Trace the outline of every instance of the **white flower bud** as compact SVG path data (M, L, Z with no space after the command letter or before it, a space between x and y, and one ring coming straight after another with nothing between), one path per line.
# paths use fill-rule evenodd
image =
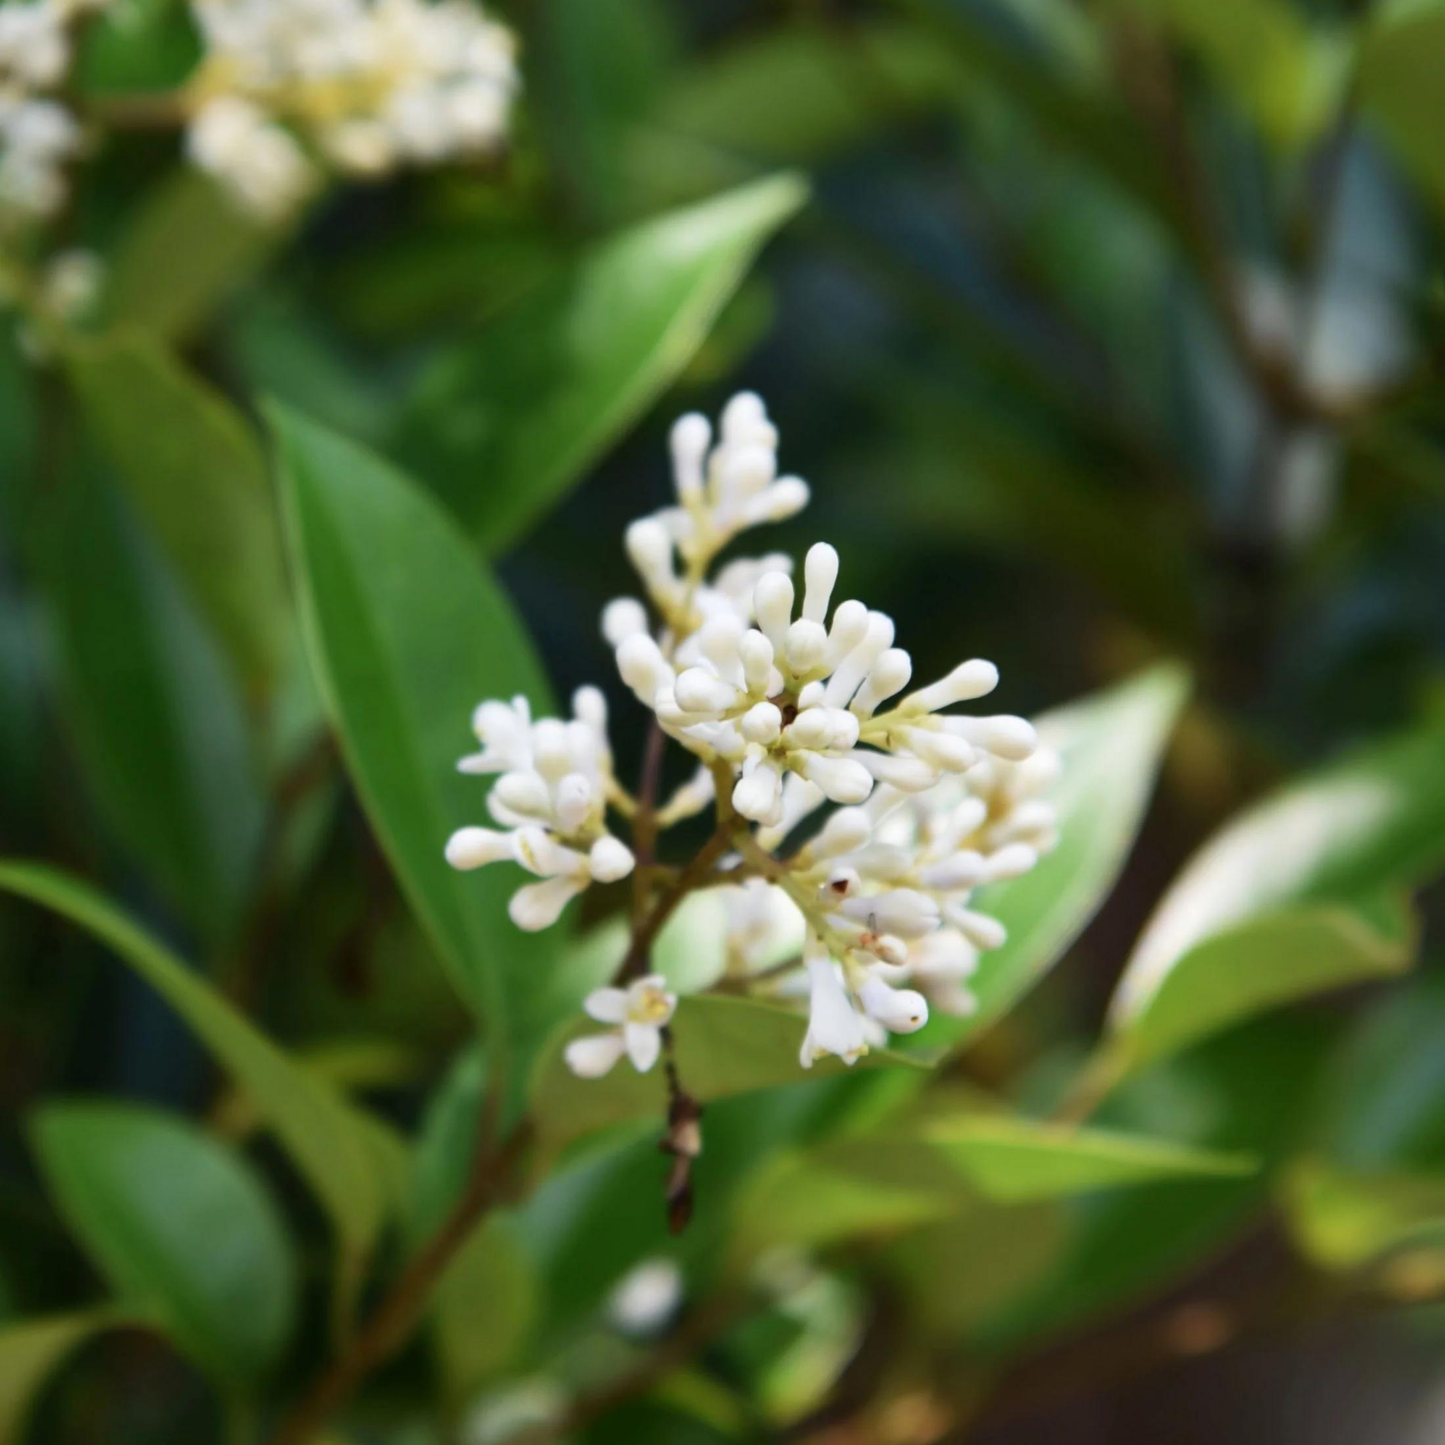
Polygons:
M528 826L518 829L512 836L512 851L515 861L537 876L549 878L565 875L575 875L586 866L582 855L556 841L543 827Z
M669 593L676 581L673 570L673 544L665 527L655 519L645 518L630 524L625 535L625 546L630 560L651 591L665 595Z
M867 633L869 622L869 611L861 601L849 600L842 603L835 609L829 634L826 662L830 669L835 669L849 653L863 641Z
M800 1053L800 1063L809 1069L818 1057L832 1053L851 1065L867 1048L863 1024L846 993L836 964L809 939L806 966L810 984L809 1022Z
M588 867L593 880L602 883L615 882L629 875L635 866L634 854L621 841L609 835L605 835L594 842L588 856Z
M615 648L632 635L647 632L648 622L646 608L637 600L630 597L622 597L611 600L604 608L602 615L602 633L606 641Z
M571 1041L564 1050L564 1059L570 1071L580 1078L597 1078L606 1075L622 1057L625 1046L621 1031L587 1036Z
M707 418L697 413L689 413L679 418L672 427L670 438L676 488L679 498L685 506L695 505L701 501L704 488L704 464L713 433Z
M912 889L898 888L882 894L846 899L840 910L850 919L866 925L873 932L894 934L906 940L921 938L938 926L939 912L937 904L925 894Z
M814 753L803 752L790 758L791 766L805 778L818 786L829 800L846 805L864 802L872 790L873 778L866 768L852 758L833 758Z
M894 641L894 624L887 615L879 612L870 612L863 639L849 652L837 666L827 684L826 697L831 706L846 707L866 674L876 660Z
M726 405L721 415L720 426L724 446L731 447L755 444L770 448L777 445L777 432L768 419L764 403L755 392L745 391L736 394Z
M781 778L769 760L750 765L745 764L744 771L735 786L732 797L733 806L743 817L760 822L770 822L777 813L781 799Z
M860 717L871 717L878 704L892 696L906 686L911 676L912 668L910 655L902 649L890 648L882 652L869 670L851 704L851 710Z
M878 977L868 977L859 989L859 999L867 1013L892 1033L912 1033L923 1027L929 1017L927 1003L922 995L913 990L893 988Z
M775 481L750 498L742 509L740 520L743 525L781 522L797 514L806 507L810 499L810 489L800 477L788 476Z
M784 656L789 670L796 676L804 676L818 669L823 665L826 653L827 636L822 624L800 618L788 627L785 639Z
M536 772L507 772L499 777L488 798L488 809L502 822L523 821L549 821L552 814L551 799L545 782Z
M821 542L812 546L806 555L804 569L805 587L802 614L803 618L821 626L825 620L832 593L839 571L839 555L831 545Z
M811 854L821 860L853 852L867 844L872 835L873 824L867 813L859 807L841 808L829 818L811 845Z
M952 892L971 888L990 875L988 864L982 856L972 850L962 850L941 861L928 866L921 870L920 879L925 887L944 892Z
M754 589L754 611L759 627L773 646L775 655L783 651L791 618L794 596L793 586L789 577L782 573L770 572L759 578Z
M742 734L748 742L767 747L777 741L782 731L781 713L775 704L766 701L755 704L741 719Z
M464 827L453 833L446 843L445 855L447 861L454 869L471 870L495 862L512 859L511 834L478 827Z
M573 694L572 703L574 716L599 737L605 749L608 715L605 696L597 686L585 685L578 688Z
M922 727L896 728L893 735L902 739L905 745L921 759L940 771L952 773L962 772L977 762L979 755L970 743L960 737L945 731Z
M649 707L655 706L660 691L673 687L674 673L655 641L644 632L627 636L617 649L616 657L620 675L639 700Z
M748 690L754 696L768 693L773 671L774 646L762 632L752 629L745 633L739 644L739 653Z
M864 767L878 780L906 793L919 793L932 787L940 780L937 770L919 758L861 751L857 755Z
M986 879L990 882L1019 877L1031 871L1038 862L1038 856L1034 849L1023 843L1012 843L990 855L987 861Z
M554 798L554 811L557 822L564 832L574 833L580 829L600 800L592 784L584 774L571 773L561 779L556 786Z
M934 712L960 702L977 699L993 691L998 684L998 672L993 663L980 659L973 659L960 664L942 679L911 694L900 703L900 711L911 713L925 713Z
M724 713L739 700L738 689L720 679L708 669L699 666L687 669L677 677L674 687L674 697L679 707L686 713L713 715Z
M1007 939L1007 931L999 921L987 915L967 909L950 907L946 911L947 918L974 947L982 951L988 951L1001 947Z
M586 887L586 875L580 879L570 876L551 877L519 889L510 899L508 911L513 923L523 931L541 931L556 922L566 904Z
M849 866L839 864L831 870L825 883L820 891L823 901L830 906L840 900L855 895L861 887L861 879L857 870Z
M941 720L947 730L997 757L1012 761L1026 760L1037 746L1037 735L1032 725L1022 718L1008 715L981 718L965 717L952 717Z

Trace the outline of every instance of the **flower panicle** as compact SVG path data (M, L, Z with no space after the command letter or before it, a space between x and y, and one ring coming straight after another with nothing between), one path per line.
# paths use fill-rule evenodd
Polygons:
M713 805L732 853L708 879L725 901L729 986L806 1002L808 1020L799 1059L806 1068L826 1054L850 1064L890 1036L923 1028L931 1007L965 1016L977 1006L969 986L982 954L1006 942L1004 926L975 904L975 891L1029 872L1056 843L1057 820L1048 796L1061 764L1022 717L958 711L995 691L999 674L991 662L972 658L920 686L890 617L854 598L835 601L842 560L827 542L809 548L798 587L789 558L775 554L714 564L744 529L797 514L810 497L802 479L778 475L778 435L759 397L746 391L727 403L716 430L699 414L682 417L671 432L675 502L629 526L624 541L643 593L608 602L601 621L623 684L651 713L662 732L697 758L697 771L652 816L666 828ZM584 689L573 723L532 722L523 702L482 704L473 720L483 751L462 762L463 771L498 774L488 807L507 832L463 828L447 848L452 863L465 868L508 858L544 878L513 898L513 918L523 927L545 926L591 881L612 881L632 869L632 853L606 830L606 803L625 797L612 779L601 695ZM651 1010L666 1024L676 1003L662 979L648 979L588 996L586 1010L613 1030L574 1041L567 1062L579 1074L595 1077L627 1055L637 1069L650 1067L658 1053L642 1034ZM800 827L831 804L821 827ZM798 830L812 836L785 852Z

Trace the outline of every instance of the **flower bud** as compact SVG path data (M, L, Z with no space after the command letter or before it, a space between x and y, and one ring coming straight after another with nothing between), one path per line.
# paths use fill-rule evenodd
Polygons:
M445 849L446 860L454 869L471 870L498 861L509 860L512 856L511 835L480 827L464 827L454 832L448 840Z

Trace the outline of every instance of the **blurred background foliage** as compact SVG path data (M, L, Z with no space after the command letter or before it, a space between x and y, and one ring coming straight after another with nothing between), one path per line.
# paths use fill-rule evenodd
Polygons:
M882 1120L1050 1112L1089 1050L1135 937L1180 866L1237 810L1352 748L1413 728L1418 740L1386 769L1416 810L1388 861L1318 862L1369 825L1327 803L1251 855L1264 875L1292 848L1307 879L1290 897L1376 899L1445 857L1445 389L1440 378L1445 6L1434 0L512 0L525 84L508 153L492 165L334 191L287 232L257 230L179 163L172 135L116 131L90 159L58 237L106 258L105 292L88 332L42 352L13 312L0 346L0 848L89 878L238 1006L218 1024L164 956L128 970L52 914L8 901L0 912L0 1316L43 1320L0 1335L0 1441L248 1440L244 1382L267 1373L284 1399L326 1355L331 1265L363 1295L388 1180L414 1168L415 1230L445 1213L484 1086L466 1012L400 894L341 764L298 638L260 412L269 397L395 460L455 514L523 616L557 695L606 679L622 776L633 775L643 736L596 627L601 603L629 587L621 528L666 499L665 426L746 384L764 394L814 506L775 539L791 551L822 535L840 547L848 591L889 610L924 676L968 654L999 661L1006 710L1047 710L1169 659L1195 678L1119 885L1055 970L1004 1017L1027 974L927 1085L908 1070L789 1084L712 1104L692 1229L667 1237L653 1120L606 1132L467 1245L427 1331L363 1391L335 1442L492 1441L579 1391L570 1425L587 1440L1038 1441L1435 1441L1445 1415L1438 1300L1445 1289L1445 1017L1431 896L1375 971L1419 960L1416 976L1243 1021L1137 1072L1102 1103L1099 1124L1263 1161L1246 1176L1100 1174L1087 1196L1017 1199L896 1177L855 1138ZM76 84L85 104L175 85L196 55L184 4L129 0L89 33ZM1101 871L1066 943L1110 881L1148 787L1150 725L1101 714L1077 866ZM661 1345L626 1339L603 1305L630 1268L660 1255L681 1264L688 1305ZM1329 950L1314 934L1238 953L1243 978ZM767 1298L736 1296L740 1257L766 1259ZM465 712L428 721L463 751Z

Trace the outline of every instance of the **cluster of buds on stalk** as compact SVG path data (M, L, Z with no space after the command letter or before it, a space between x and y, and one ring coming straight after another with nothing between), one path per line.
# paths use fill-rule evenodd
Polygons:
M108 0L21 0L0 7L0 230L13 231L25 223L54 216L68 197L65 167L83 153L85 139L82 127L61 96L74 59L74 31L85 14L101 9Z
M893 620L855 599L834 602L841 560L828 543L814 544L804 559L800 602L786 555L733 561L713 570L720 554L746 527L793 516L809 501L806 483L777 473L777 434L759 398L743 392L726 405L717 434L700 414L682 417L671 432L677 503L631 525L625 543L646 595L615 599L604 610L602 624L623 681L666 736L698 759L697 771L650 820L663 829L714 806L717 817L718 862L695 883L722 890L729 926L730 986L776 997L807 997L807 1024L799 1059L806 1068L826 1053L850 1063L892 1035L922 1028L931 1007L968 1014L974 1002L967 986L982 953L1005 942L1003 925L972 904L976 888L1026 873L1055 842L1055 812L1046 797L1059 763L1023 718L950 712L993 692L999 677L991 662L966 660L941 678L914 689L910 654L895 645ZM545 926L576 891L631 871L633 855L605 829L608 802L633 817L640 807L613 779L599 698L578 706L578 721L530 723L521 704L484 703L473 720L485 751L462 768L501 772L488 806L513 833L464 828L448 844L448 858L460 868L509 859L549 880L520 890L511 913L521 927ZM583 1007L612 1031L574 1041L567 1061L582 1076L605 1073L626 1054L640 1071L652 1066L677 1001L662 978L649 974L591 994ZM799 955L788 969L760 966L780 919L799 924ZM543 765L538 737L547 728L554 739Z
M264 221L284 220L315 190L328 171L370 180L402 168L483 157L495 151L505 137L511 103L518 84L513 36L466 0L194 0L206 53L184 94L190 152L195 163L213 174L243 206Z

